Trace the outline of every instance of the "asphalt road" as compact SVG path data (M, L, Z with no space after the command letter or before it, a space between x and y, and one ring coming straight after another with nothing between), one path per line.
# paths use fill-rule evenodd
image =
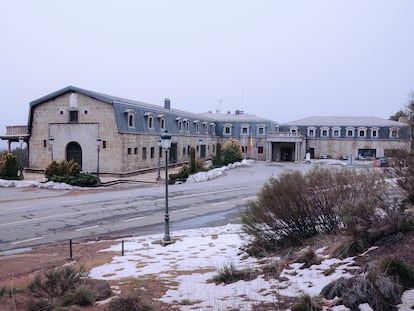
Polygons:
M0 188L0 251L25 248L43 244L90 238L110 238L128 235L139 235L163 232L165 209L165 186L161 185L131 186L122 189L109 188L83 191L53 190L34 188ZM254 200L258 192L270 176L276 176L287 169L309 170L312 165L262 163L258 162L251 166L241 167L226 171L226 175L207 182L191 184L169 185L169 208L171 237L175 230L219 225L239 222L239 212L245 207L248 200Z

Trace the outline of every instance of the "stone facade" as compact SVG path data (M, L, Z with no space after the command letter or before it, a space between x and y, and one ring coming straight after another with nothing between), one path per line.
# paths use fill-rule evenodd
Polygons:
M28 143L29 157L29 169L43 171L52 160L59 161L73 159L80 163L84 171L95 173L99 170L100 174L122 175L135 174L143 170L154 169L165 164L165 153L159 146L160 134L167 130L172 136L172 144L169 153L169 163L175 164L188 163L190 159L190 148L196 148L196 159L211 159L215 157L218 142L223 145L228 139L238 139L244 158L266 161L302 161L308 151L314 159L328 155L333 158L364 155L377 157L387 155L391 150L400 149L409 150L411 139L410 127L404 123L369 117L313 117L281 124L236 110L235 113L208 113L198 114L172 109L170 101L166 100L163 107L125 99L69 86L30 103L29 121L27 126L11 126L7 128L7 134L0 138L8 140L9 144L23 139Z

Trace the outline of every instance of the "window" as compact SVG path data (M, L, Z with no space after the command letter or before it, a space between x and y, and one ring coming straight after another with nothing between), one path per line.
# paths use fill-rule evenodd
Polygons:
M155 148L153 147L151 147L150 152L150 158L153 159L155 154Z
M88 114L88 111L86 110L84 110L84 114Z
M258 135L264 135L265 133L265 128L263 126L259 126L261 127L258 127L257 132Z
M213 123L209 124L211 125L211 131L214 136L215 134L215 124Z
M161 129L165 129L166 128L165 125L165 118L161 118L160 121L160 127Z
M321 128L321 132L320 136L323 137L328 137L329 135L329 128L325 127L323 127Z
M379 128L377 127L374 127L370 128L370 134L371 138L378 138L379 136Z
M190 130L190 121L186 121L186 132L189 132Z
M69 111L70 122L78 122L78 111L76 110L73 110Z
M194 122L195 125L196 133L199 133L200 131L200 123L197 121Z
M132 150L133 149L129 148L127 150L128 155L131 155L132 154Z
M128 113L128 126L130 127L134 127L134 114L130 113L129 115Z
M228 136L229 135L233 134L232 133L232 125L230 124L224 124L223 130L223 134Z
M186 149L187 148L183 147L182 152L183 155L186 155Z
M346 128L346 137L352 137L354 136L354 132L355 128L351 127L347 127L349 128Z
M137 155L138 153L138 149L136 146L134 149L134 154Z
M153 127L154 129L153 120L154 119L153 116L149 116L148 119L148 128L152 129Z
M358 137L366 137L366 128L364 127L359 127L358 130Z
M315 137L316 135L316 128L312 126L313 127L308 127L307 130L307 136L311 137Z
M341 128L339 127L333 127L332 130L332 136L335 137L340 137L341 135Z
M105 149L107 148L107 142L108 141L104 140L102 142L102 148Z
M334 129L333 132L333 136L335 137L339 137L339 130L338 129Z
M148 148L144 147L142 149L142 160L146 160L147 156L147 149Z
M183 130L183 124L181 120L179 120L178 123L178 130L181 131Z
M205 123L204 126L204 133L207 134L209 133L209 128L208 124Z
M259 146L258 149L258 154L263 154L264 152L264 147L263 146Z
M43 147L46 148L47 146L47 141L45 140L43 140Z
M291 135L296 135L298 132L298 128L296 127L291 127L290 126L289 131Z

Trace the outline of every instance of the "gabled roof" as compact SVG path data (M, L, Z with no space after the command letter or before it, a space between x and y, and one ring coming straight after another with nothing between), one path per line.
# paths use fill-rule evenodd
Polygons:
M214 119L215 121L224 122L254 122L273 123L277 124L277 122L263 118L259 117L255 115L242 113L238 114L224 113L212 113L208 112L210 113L204 113L198 114L201 116Z
M31 132L31 128L33 115L33 111L36 106L45 102L53 99L69 92L73 92L84 95L103 102L117 106L122 105L126 110L128 106L132 108L141 108L146 109L156 115L161 114L174 114L194 118L199 118L200 115L176 109L166 109L165 107L146 103L114 96L101 93L80 88L73 86L68 86L66 87L30 102L30 111L29 115L28 128L29 132ZM212 117L206 116L204 117L210 121L213 121Z
M285 123L282 125L291 126L353 126L379 126L377 127L386 126L388 127L393 126L409 126L405 123L380 118L376 117L367 117L357 116L351 117L329 116L315 116Z

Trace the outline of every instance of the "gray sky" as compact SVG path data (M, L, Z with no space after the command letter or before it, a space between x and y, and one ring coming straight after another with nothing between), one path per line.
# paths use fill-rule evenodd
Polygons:
M341 1L213 0L204 1L188 0L143 1L75 0L68 1L44 0L33 1L2 0L0 14L0 34L2 39L0 65L0 92L1 98L0 133L5 134L7 125L27 124L29 102L69 85L160 105L166 97L170 98L172 107L193 112L222 111L242 109L246 112L280 122L285 122L316 115L375 116L386 118L406 105L409 92L414 90L414 1L410 0L346 0Z

